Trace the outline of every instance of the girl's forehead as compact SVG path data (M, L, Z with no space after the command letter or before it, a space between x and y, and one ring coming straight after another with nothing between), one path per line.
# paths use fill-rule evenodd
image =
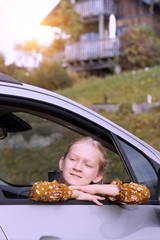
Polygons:
M94 145L92 142L82 141L83 142L78 142L72 145L70 149L69 154L81 155L85 156L90 159L92 157L94 159L99 159L100 154L99 149L95 146Z
M74 149L78 149L77 150L85 147L86 148L92 148L97 149L95 145L91 142L85 141L81 141L77 142L72 145L70 150Z

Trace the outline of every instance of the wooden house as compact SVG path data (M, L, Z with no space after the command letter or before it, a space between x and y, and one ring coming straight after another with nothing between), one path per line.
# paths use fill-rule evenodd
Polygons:
M134 26L134 25L152 28L156 33L160 35L160 29L158 26L160 18L160 0L92 0L70 0L73 4L74 9L80 14L80 19L84 26L84 29L90 29L90 31L88 32L81 33L77 41L73 43L67 43L63 52L59 52L55 54L52 59L60 61L68 69L78 71L104 71L108 68L113 66L116 72L117 70L117 66L114 62L114 59L121 54L120 49L120 44L119 37L120 33L130 26ZM60 1L57 5L47 16L40 24L55 27L60 27L53 24L51 20L52 17L57 11L60 6ZM109 27L109 21L111 15L116 17L116 36L110 38Z
M159 25L160 17L160 0L113 0L116 5L117 13L116 11L117 23L117 35L120 35L120 32L126 29L127 27L132 26L139 26L147 28L151 28L159 37L160 35L160 29Z

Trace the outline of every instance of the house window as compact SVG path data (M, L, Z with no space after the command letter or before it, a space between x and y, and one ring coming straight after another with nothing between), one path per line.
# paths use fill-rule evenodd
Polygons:
M98 33L92 32L88 33L84 33L80 35L80 42L92 40L98 40L99 36Z
M127 27L125 26L121 27L118 27L116 31L117 32L117 36L121 36L119 35L127 29Z

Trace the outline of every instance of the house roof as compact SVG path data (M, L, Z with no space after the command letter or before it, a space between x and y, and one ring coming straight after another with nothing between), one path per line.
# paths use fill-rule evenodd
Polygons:
M52 16L57 14L57 12L61 4L60 2L58 3L57 4L51 11L40 23L40 25L42 25L54 27L58 27L55 21L54 23L52 20Z
M54 22L52 17L53 15L56 16L57 14L57 12L59 8L61 5L61 4L60 0L59 1L57 4L46 17L42 20L40 24L43 25L54 27L60 27L57 25L59 25L57 21L56 23L56 18L54 18ZM147 5L148 5L148 8L152 3L152 1L154 1L154 5L160 7L160 0L141 0L141 2Z

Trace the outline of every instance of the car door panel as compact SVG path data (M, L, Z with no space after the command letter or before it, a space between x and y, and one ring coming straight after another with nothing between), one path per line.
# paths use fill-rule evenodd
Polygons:
M3 240L8 240L6 235L1 225L0 226L0 239Z
M136 205L129 206L116 204L104 205L101 207L93 205L75 205L37 204L25 205L17 206L19 205L0 206L0 213L1 211L0 221L6 231L9 240L41 239L39 237L46 236L58 237L61 239L68 239L72 240L81 239L91 239L95 240L99 239L103 240L104 239L136 239L134 240L141 239L146 240L155 239L159 240L159 235L156 234L159 232L160 217L159 219L159 210L158 206ZM155 228L155 234L149 230ZM12 228L8 227L12 224Z

